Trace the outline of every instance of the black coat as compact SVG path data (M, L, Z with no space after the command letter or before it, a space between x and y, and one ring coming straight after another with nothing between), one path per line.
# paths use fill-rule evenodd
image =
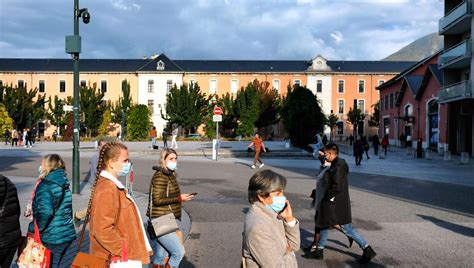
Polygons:
M21 213L20 208L17 192L15 185L7 178L0 174L0 243L0 248L5 248L9 247L18 246L21 234L19 219Z
M322 228L332 226L338 224L347 224L352 222L350 201L348 185L348 175L349 169L345 159L337 158L333 160L330 168L327 173L328 179L328 183L324 197L321 203L321 208L316 218L316 226ZM333 197L335 201L330 201Z

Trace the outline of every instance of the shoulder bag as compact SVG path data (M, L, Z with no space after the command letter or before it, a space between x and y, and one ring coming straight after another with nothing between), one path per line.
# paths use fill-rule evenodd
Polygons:
M176 231L179 229L174 215L172 212L171 205L168 205L169 209L170 209L171 213L166 214L156 218L151 218L152 214L153 200L153 182L151 182L151 188L149 197L150 201L150 205L149 218L147 228L150 238L154 240L159 237ZM168 178L167 191L167 197L169 197L169 180Z

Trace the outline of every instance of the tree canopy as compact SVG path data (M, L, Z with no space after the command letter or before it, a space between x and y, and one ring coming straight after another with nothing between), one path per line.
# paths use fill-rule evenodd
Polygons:
M129 140L140 140L147 139L150 130L152 126L150 115L150 111L146 105L134 105L130 110L127 120L129 122L127 126L127 132Z
M88 137L96 133L97 129L102 122L102 117L107 107L103 101L104 93L96 87L96 83L91 87L84 87L80 88L80 111L82 115L82 121L84 125L88 130Z

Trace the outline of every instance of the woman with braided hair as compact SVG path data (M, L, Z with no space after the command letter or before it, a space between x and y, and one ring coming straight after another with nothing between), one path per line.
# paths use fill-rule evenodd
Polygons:
M101 148L97 170L96 178L91 194L91 198L89 206L90 224L90 253L94 255L112 260L122 258L122 241L124 241L128 250L128 256L130 260L135 260L140 261L144 264L149 264L152 251L151 247L146 236L138 207L123 185L116 177L127 175L132 167L128 157L128 149L124 144L117 142L111 142L106 144Z

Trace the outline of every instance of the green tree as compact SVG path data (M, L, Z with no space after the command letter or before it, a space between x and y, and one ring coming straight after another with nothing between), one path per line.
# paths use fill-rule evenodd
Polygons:
M130 84L127 80L123 80L125 81L122 81L122 95L119 99L115 104L111 106L112 118L112 122L119 124L121 124L122 118L122 110L125 114L124 113L126 119L127 118L130 109L133 104L133 101L131 95ZM126 120L125 121L125 128L126 126Z
M288 87L288 93L286 97L283 101L282 111L281 112L282 120L286 130L288 131L290 140L292 144L298 147L306 148L310 143L314 142L314 136L318 133L323 131L326 119L324 113L323 113L317 98L308 88L295 85L294 88Z
M99 134L100 135L107 136L109 133L109 124L112 123L112 117L111 112L108 108L104 113L101 125L100 125L98 130Z
M142 104L143 105L136 105L131 108L127 119L128 123L127 128L128 139L133 140L142 140L148 138L149 131L152 127L151 116L147 106Z
M11 117L8 114L4 105L5 104L0 103L0 132L3 136L3 134L7 128L11 133L12 129L12 125L13 121Z
M368 122L369 127L379 127L380 121L380 115L379 102L375 103L377 104L372 105L372 106L374 110L372 114L370 116Z
M255 124L258 118L260 110L259 103L259 94L256 89L254 83L249 83L246 87L239 90L236 97L235 102L235 115L238 121L238 127L237 125L236 135L240 135L244 137L250 136L254 134L254 130Z
M28 122L30 118L33 123L44 117L45 113L45 96L38 94L38 89L33 89L27 90L26 85L21 88L15 87L14 89L11 85L3 87L3 91L2 102L5 106L8 113L16 124L17 129L22 129L27 127Z
M347 117L349 122L353 127L355 126L359 127L364 124L365 114L359 109L353 109L353 107L350 107L349 112L348 110ZM358 134L357 132L356 135Z
M281 100L279 95L277 91L271 87L269 82L265 81L260 83L258 80L254 80L254 86L256 87L259 94L259 112L258 117L255 123L255 126L260 129L261 128L265 128L274 124L278 122L280 118L279 114L281 107Z
M214 104L208 106L208 113L206 119L205 128L206 136L210 138L216 138L216 122L213 122L213 110L216 105L221 108L223 112L222 115L222 122L219 123L219 129L221 129L220 134L229 134L229 136L234 136L235 129L237 126L234 108L234 100L232 96L228 92L223 96L215 96Z
M330 141L333 141L333 131L335 127L336 127L339 120L338 116L332 113L327 117L327 120L326 124L330 129Z
M104 94L101 90L97 89L95 82L93 87L86 87L80 88L80 107L84 126L89 130L87 134L90 138L94 132L95 133L97 129L102 122L102 117L105 110L107 108L103 101Z
M192 85L182 84L179 89L175 84L171 89L167 97L166 114L161 113L162 118L170 122L181 126L186 130L196 129L198 126L204 122L205 117L208 113L208 104L211 97L206 97L206 94L201 92L199 85L196 83L190 84Z
M48 101L48 112L46 113L46 117L47 117L51 124L56 126L58 130L58 133L61 133L61 128L67 124L66 119L66 115L64 109L65 101L61 99L56 95L55 95L53 100L51 96L49 96Z

